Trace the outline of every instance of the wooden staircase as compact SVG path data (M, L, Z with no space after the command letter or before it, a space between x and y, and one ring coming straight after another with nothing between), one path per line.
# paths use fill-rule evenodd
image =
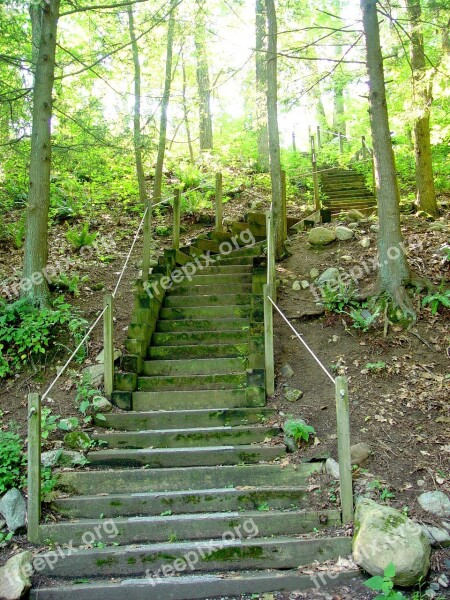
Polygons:
M36 600L87 600L182 600L299 589L314 587L311 578L297 574L298 566L351 554L351 538L340 535L321 535L320 530L342 524L339 509L310 509L309 477L314 476L316 484L324 470L323 461L288 464L275 410L265 406L262 294L265 272L262 243L237 249L219 258L220 243L232 238L226 234L211 234L174 255L180 266L208 248L217 258L212 266L200 257L201 270L173 285L164 295L156 318L138 292L127 348L146 348L143 360L127 360L130 372L116 374L115 402L128 410L107 413L105 422L98 420L94 439L106 446L88 453L89 467L59 472L59 488L66 494L52 504L60 520L41 525L41 540L59 549L41 554L43 566L30 597ZM150 344L144 344L149 326L152 331Z
M372 191L367 188L364 176L352 169L335 168L326 170L320 173L320 178L321 190L325 198L323 202L324 208L329 209L334 214L352 209L356 209L364 213L370 213L376 210L376 199Z

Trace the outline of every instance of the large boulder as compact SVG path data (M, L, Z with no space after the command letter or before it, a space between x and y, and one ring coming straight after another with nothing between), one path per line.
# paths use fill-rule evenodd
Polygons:
M332 242L336 239L336 235L334 231L330 229L323 227L314 227L310 232L308 238L308 242L313 245L326 245Z
M18 554L9 559L5 565L0 568L0 598L3 600L18 600L24 596L27 591L31 588L31 582L30 578L33 572L32 561L32 555L30 551L26 551Z
M394 508L378 504L372 500L365 498L358 502L355 513L355 531L353 541L353 556L355 561L359 566L372 575L383 575L384 570L392 561L395 565L396 573L393 579L395 585L407 587L415 585L427 575L429 569L431 549L428 538L418 525Z
M422 494L418 497L418 501L422 509L433 514L437 516L444 517L450 516L450 500L444 492L440 491L434 491L432 492L426 492Z
M12 488L0 499L0 511L7 523L8 530L13 533L26 527L26 518L27 508L26 503L20 491L16 488Z

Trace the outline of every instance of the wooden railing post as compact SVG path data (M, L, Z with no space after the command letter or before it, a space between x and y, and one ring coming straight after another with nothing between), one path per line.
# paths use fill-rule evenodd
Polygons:
M286 176L286 172L283 170L281 170L281 177L282 199L282 211L283 233L283 241L287 240L287 199Z
M39 528L41 516L41 402L40 395L36 393L31 393L28 397L28 470L27 477L28 481L27 485L28 489L27 517L28 525L27 534L28 540L32 543L39 543Z
M365 138L364 134L361 139L362 139L362 159L365 160L367 159L367 151L365 139Z
M296 147L296 136L294 130L292 133L292 148L293 152L296 152L297 148Z
M152 200L149 200L147 204L147 212L144 220L143 237L143 249L142 272L142 281L147 283L149 276L150 263L151 253L151 234L152 212Z
M317 158L315 148L315 143L314 136L311 136L310 141L311 145L312 161L313 188L314 196L315 210L320 212L321 206L318 180L317 165Z
M317 149L319 150L321 147L321 131L320 126L317 126Z
M273 337L273 307L269 299L269 295L273 300L272 293L272 286L268 284L263 285L264 305L264 343L265 355L265 370L266 392L267 396L273 396L275 390L274 377L274 360Z
M223 182L222 177L222 173L218 172L216 175L215 201L215 207L216 211L215 220L215 227L216 231L221 232L222 230L222 184Z
M341 132L339 132L338 135L339 142L339 146L340 154L343 154L343 136Z
M113 330L113 296L110 294L105 294L104 299L104 307L106 310L103 317L104 329L103 341L104 343L104 391L106 396L111 396L113 390L114 378L114 353Z
M266 226L267 248L267 283L271 286L273 295L272 297L275 302L276 300L276 281L275 258L275 233L273 225L273 216L271 211L266 211Z
M344 524L350 523L353 519L353 492L352 477L351 456L349 402L347 378L340 376L335 379L336 393L337 435L338 447L338 457L340 476L340 487L342 518Z
M173 205L173 248L179 251L180 243L180 229L181 207L181 191L179 188L175 190Z

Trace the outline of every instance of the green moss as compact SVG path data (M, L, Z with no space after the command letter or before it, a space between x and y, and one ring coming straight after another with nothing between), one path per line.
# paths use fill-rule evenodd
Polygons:
M118 507L122 506L122 502L118 500L111 500L110 502L110 506Z
M98 559L96 560L96 564L98 567L107 566L112 566L112 565L117 563L117 559L113 557L110 557L102 559Z
M258 559L262 558L264 553L262 547L258 546L229 548L223 548L219 550L214 551L209 555L205 557L205 561L211 562L214 561L231 561L237 559Z
M132 564L136 564L137 560L135 557L130 557L127 559L127 563L131 565Z

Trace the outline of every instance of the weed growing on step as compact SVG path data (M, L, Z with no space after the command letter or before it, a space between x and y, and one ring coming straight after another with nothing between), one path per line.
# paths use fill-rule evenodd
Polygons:
M303 441L307 443L310 441L310 436L316 434L314 427L307 424L301 420L290 419L284 424L283 428L286 434L293 437L297 444Z

